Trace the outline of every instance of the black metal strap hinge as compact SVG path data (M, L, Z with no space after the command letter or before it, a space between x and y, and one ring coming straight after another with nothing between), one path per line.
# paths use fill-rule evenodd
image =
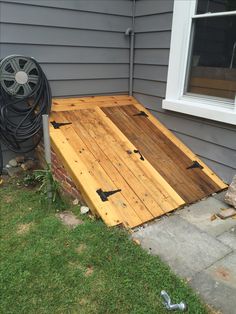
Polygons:
M192 165L186 168L187 169L191 169L198 168L202 169L205 168L201 165L200 164L198 161L193 161Z
M108 197L116 193L121 192L121 189L119 189L111 191L104 191L101 189L99 189L96 191L97 193L100 197L103 202L108 201Z
M147 117L149 116L145 113L147 112L141 111L139 113L132 115L135 116L142 116Z
M63 123L59 123L55 121L52 121L51 123L54 128L54 129L58 129L62 126L73 124L71 122Z
M143 156L139 150L134 150L134 153L138 153L140 156L140 160L144 161L144 157Z

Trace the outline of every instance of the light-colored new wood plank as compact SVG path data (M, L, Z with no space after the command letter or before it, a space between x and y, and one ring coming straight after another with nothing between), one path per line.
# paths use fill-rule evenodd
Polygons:
M62 98L53 98L53 103L58 104L68 104L76 102L83 103L90 103L96 102L111 101L111 102L116 101L123 100L132 101L133 99L134 98L128 95L115 95L113 96L99 96L81 97Z
M62 133L60 129L55 129L52 127L50 127L50 132L52 147L63 163L68 172L69 173L80 190L85 200L90 207L94 212L99 214L104 221L108 226L112 226L117 225L122 223L119 217L115 208L111 204L103 203L99 196L96 192L100 187L99 185L89 173L86 166L82 162L79 158L77 154L68 142L66 138Z
M98 106L99 107L108 107L119 106L128 105L132 103L130 100L116 100L102 101L86 102L78 100L75 100L75 101L68 103L62 103L58 102L58 103L53 101L52 111L54 112L67 111L73 111L77 110L93 108Z
M99 160L99 161L103 167L111 177L118 185L122 190L122 192L126 197L130 204L134 209L137 215L141 218L143 222L153 219L157 213L156 208L160 207L153 199L149 191L136 177L127 166L125 161L121 157L119 152L114 144L114 138L112 139L110 134L102 128L101 122L94 112L92 113L87 111L85 112L77 112L76 114L77 122L73 122L75 125L77 130L88 144L90 149ZM91 118L90 114L92 114L92 118L96 118L95 123L91 122ZM127 155L124 149L121 153ZM164 214L163 210L161 214Z
M145 108L140 104L137 102L135 98L134 97L133 102L134 106L140 110L146 112L148 116L148 119L166 136L180 149L193 161L195 160L199 162L204 168L202 170L205 174L209 176L209 178L216 183L219 187L219 188L224 189L228 187L209 167L205 164L182 142L158 120Z
M122 191L113 195L109 197L109 201L108 202L112 204L121 220L125 226L130 228L135 227L139 225L148 220L153 219L152 215L146 216L138 215L133 208L130 201L131 196L128 191L127 191L120 186L119 181L112 180L114 173L105 172L99 163L98 156L95 157L91 152L90 138L86 132L81 133L81 127L77 133L76 131L78 126L72 116L73 113L66 113L62 114L59 114L59 118L63 119L64 122L72 122L72 125L69 125L62 127L62 131L65 136L72 147L77 153L79 161L82 161L87 168L88 173L91 175L104 191L110 191L118 189L121 189ZM136 210L139 209L137 202ZM87 135L84 139L83 134ZM110 174L112 175L110 179Z

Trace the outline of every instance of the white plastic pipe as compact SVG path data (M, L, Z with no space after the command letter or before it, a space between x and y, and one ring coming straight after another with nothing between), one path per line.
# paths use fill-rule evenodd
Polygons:
M43 114L45 115L42 115L43 128L43 132L44 148L45 159L48 165L51 166L51 146L50 142L49 127L49 116L47 114Z
M44 114L43 116L42 114L43 131L44 149L45 159L47 164L48 170L49 172L51 169L51 146L50 142L49 123L49 116L46 114ZM47 191L49 203L52 199L52 187L50 181L48 180L47 187Z

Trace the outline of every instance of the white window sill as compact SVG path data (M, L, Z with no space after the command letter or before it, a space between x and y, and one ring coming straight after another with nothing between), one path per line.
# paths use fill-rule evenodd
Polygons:
M218 121L229 124L236 125L236 105L233 107L229 108L223 107L207 104L205 102L201 103L188 100L180 99L179 100L165 99L162 103L162 108L173 111L177 112L191 115L208 119Z

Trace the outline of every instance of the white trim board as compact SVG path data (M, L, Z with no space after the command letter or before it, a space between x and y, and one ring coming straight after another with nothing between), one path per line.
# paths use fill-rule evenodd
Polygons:
M185 75L187 66L191 32L192 18L196 17L195 12L196 10L197 0L185 1L187 0L175 0L174 6L170 53L167 83L166 97L162 103L162 108L191 115L201 117L226 123L236 125L236 102L231 102L227 100L218 100L213 98L201 96L195 96L193 97L183 94L184 89ZM236 14L236 11L232 11L228 14Z

